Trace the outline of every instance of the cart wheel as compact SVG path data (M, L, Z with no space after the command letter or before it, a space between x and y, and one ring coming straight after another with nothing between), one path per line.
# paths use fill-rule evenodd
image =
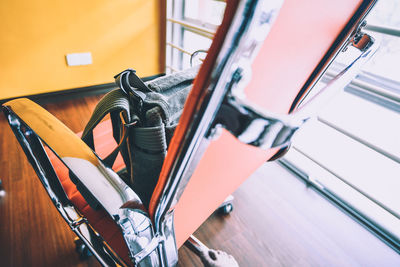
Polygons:
M225 215L229 214L233 211L233 207L232 203L228 203L224 205L219 208L218 211L220 214Z
M5 196L6 192L5 194L5 191L3 187L2 181L0 178L0 198Z
M75 245L75 249L78 254L80 259L82 260L86 260L87 259L93 255L89 248L84 243L81 239L77 238L74 241Z

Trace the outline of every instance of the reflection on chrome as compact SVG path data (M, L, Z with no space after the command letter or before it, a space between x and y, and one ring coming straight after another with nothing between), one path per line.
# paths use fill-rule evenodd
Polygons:
M259 147L263 149L278 148L282 148L289 145L293 136L297 131L306 121L315 116L320 109L336 94L343 90L355 77L359 73L360 69L371 57L376 51L378 47L378 43L371 36L357 31L352 40L351 44L362 52L356 59L333 79L319 92L294 112L288 115L272 113L249 102L242 93L249 79L248 77L241 78L249 74L247 70L246 73L239 68L232 74L231 94L227 95L222 105L220 113L216 120L216 124L221 124L242 142L251 145Z
M130 257L137 266L159 266L159 258L153 244L159 242L159 237L154 237L151 221L147 214L143 209L139 197L123 181L113 170L104 166L99 158L97 166L85 159L69 157L60 158L69 169L76 182L85 188L81 193L88 201L88 193L95 199L96 205L100 205L110 216L119 227L130 251ZM43 146L41 138L7 106L2 107L9 123L24 151L52 201L66 222L75 233L86 245L103 266L129 266L105 242L101 236L94 230L88 221L74 206L70 201L64 190ZM62 151L53 151L57 156Z
M133 263L138 266L175 266L178 259L173 222L174 208L180 197L208 142L207 138L212 131L209 127L223 126L244 143L266 149L288 145L292 137L302 124L315 114L315 110L336 92L340 90L354 78L362 64L372 55L376 48L376 44L372 38L358 32L353 38L352 44L363 52L355 61L334 79L319 93L318 97L308 102L291 115L275 114L264 110L247 101L243 93L243 88L251 77L251 63L270 29L284 0L267 1L245 0L240 2L237 12L223 44L213 69L206 93L206 101L199 101L196 114L184 138L156 210L153 227L148 214L143 208L139 197L122 180L113 170L104 166L99 157L97 163L74 157L66 157L60 158L82 186L83 193L92 205L103 207L120 229L128 246ZM75 209L65 193L42 145L43 136L38 136L6 105L4 111L15 134L50 197L60 213L74 232L81 238L103 266L128 266L104 241L77 209Z
M141 200L133 190L111 169L107 167L99 160L97 167L87 160L69 157L60 158L79 180L94 198L120 227L127 245L130 251L132 260L139 266L158 266L158 257L156 252L152 253L156 248L161 240L158 236L154 236L150 220L148 215L143 208ZM74 221L71 227L76 225L76 221Z

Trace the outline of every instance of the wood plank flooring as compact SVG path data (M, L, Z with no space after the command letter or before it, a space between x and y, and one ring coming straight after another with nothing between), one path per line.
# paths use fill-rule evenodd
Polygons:
M276 163L268 163L263 166L235 192L234 210L229 216L212 215L194 234L208 246L226 251L235 256L241 266L400 266L400 256L371 234L313 191ZM100 266L94 258L81 262L74 250L73 240L74 236L56 211L30 166L6 122L4 116L0 115L0 176L7 194L0 201L0 266ZM100 96L91 96L47 103L43 106L56 116L75 132L82 130ZM200 262L187 248L180 248L180 266L201 266Z

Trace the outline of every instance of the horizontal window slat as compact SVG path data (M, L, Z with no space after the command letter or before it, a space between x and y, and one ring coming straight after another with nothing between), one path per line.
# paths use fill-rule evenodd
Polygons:
M298 150L333 174L349 184L374 199L379 203L392 211L399 216L400 212L400 194L398 194L398 188L400 188L400 165L396 162L392 160L364 145L355 141L332 128L320 122L314 120L307 123L299 132L295 137L293 144L294 148Z
M180 51L183 53L187 54L187 55L191 56L192 53L179 46L172 43L167 42L166 45L171 46L171 47Z
M398 113L346 92L337 96L337 97L319 113L319 120L348 135L383 154L388 157L400 163L400 113Z
M332 174L324 169L296 150L292 149L285 155L284 160L288 161L301 171L308 174L312 174L312 180L315 180L317 183L336 195L346 203L359 211L364 216L388 231L392 235L400 239L400 220L384 209L352 188Z
M207 28L196 25L186 21L172 18L167 18L167 21L176 24L178 24L188 29L190 29L196 31L197 35L198 34L206 35L204 36L212 39L215 33L215 31Z

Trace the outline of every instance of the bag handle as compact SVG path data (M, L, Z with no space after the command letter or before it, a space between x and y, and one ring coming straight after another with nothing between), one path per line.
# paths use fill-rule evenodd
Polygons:
M151 91L143 81L143 80L136 75L136 70L130 68L125 70L114 76L115 81L118 86L127 94L136 91L135 88L138 89L143 92L151 92Z

